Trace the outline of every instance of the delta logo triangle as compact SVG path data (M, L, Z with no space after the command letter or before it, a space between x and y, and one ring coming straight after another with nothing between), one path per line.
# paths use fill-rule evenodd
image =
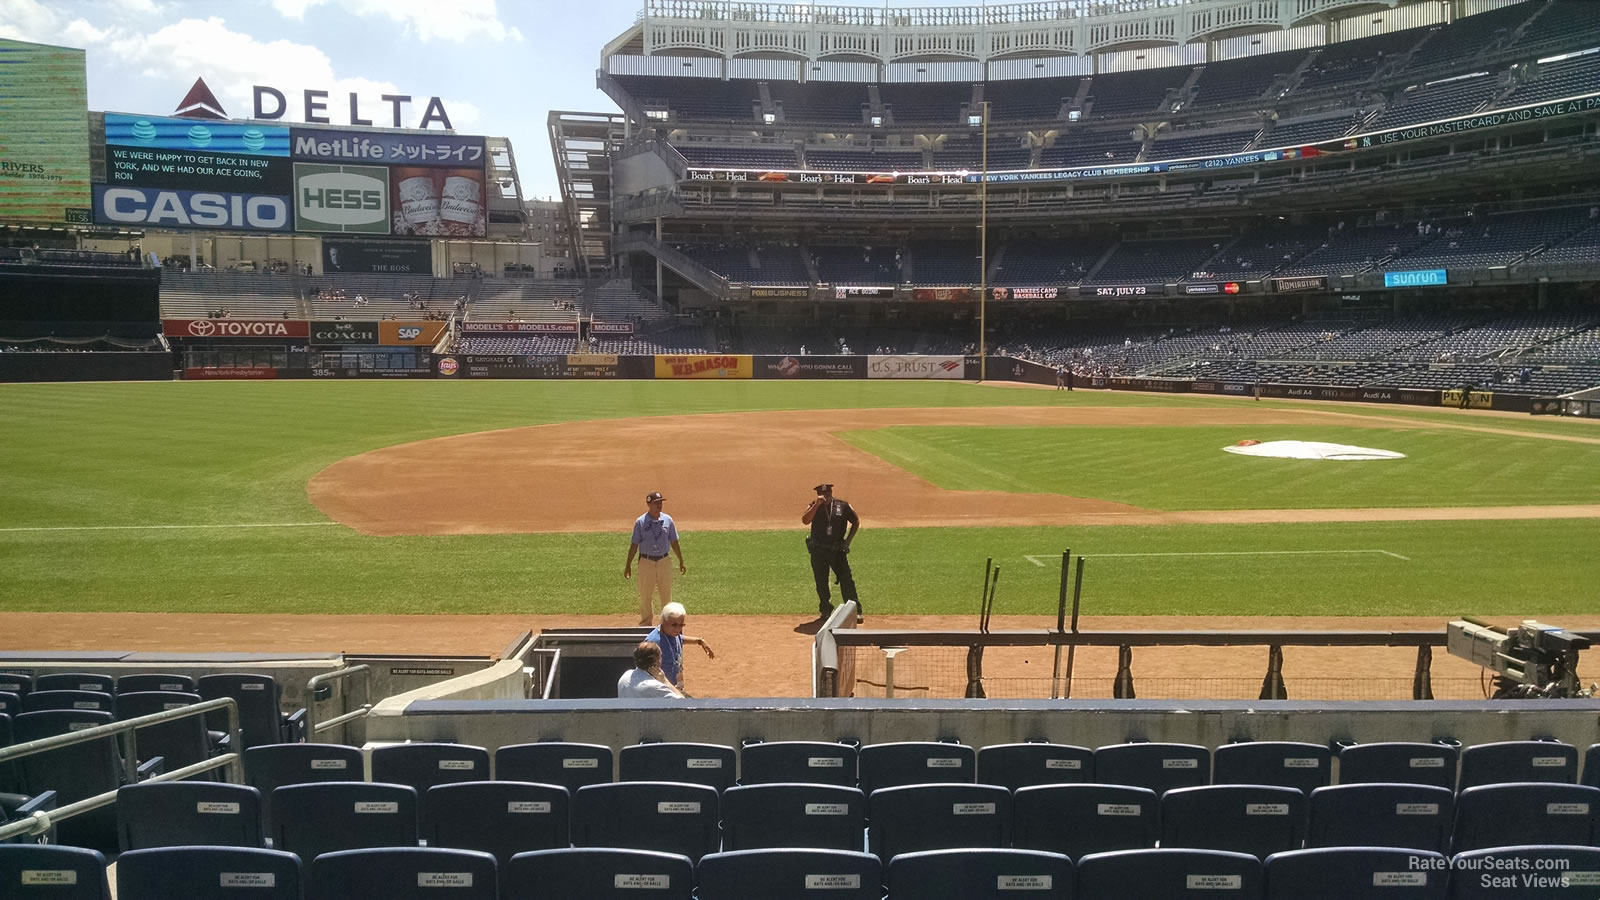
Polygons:
M180 103L174 114L179 117L196 118L214 120L225 120L229 118L222 106L202 78L198 78Z

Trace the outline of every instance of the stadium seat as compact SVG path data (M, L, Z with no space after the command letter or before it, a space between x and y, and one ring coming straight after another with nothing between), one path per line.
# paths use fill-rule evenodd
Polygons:
M691 900L694 887L694 864L687 856L660 852L606 848L569 848L516 854L502 872L503 897L509 898L537 898L547 900Z
M907 785L937 783L947 784L975 782L976 756L972 747L959 744L928 742L901 742L870 745L861 748L858 756L860 789L868 795L879 789Z
M359 748L340 745L311 743L307 744L270 744L251 748L242 753L245 783L257 789L267 801L264 805L264 828L268 834L272 834L271 795L281 786L339 781L365 781L364 759Z
M1271 785L1298 789L1307 796L1313 790L1331 783L1331 752L1327 746L1306 743L1261 741L1221 745L1214 751L1212 783L1217 785L1234 784Z
M61 690L35 690L22 697L23 711L34 712L58 710L85 710L114 713L115 705L113 696L107 692L60 689Z
M1150 789L1116 785L1083 784L1034 786L1018 789L1013 798L1012 844L1018 848L1065 854L1074 859L1093 853L1154 847L1159 833L1160 798Z
M254 674L214 674L200 677L197 682L198 693L205 701L231 696L237 703L243 747L236 750L283 742L296 742L291 724L281 712L279 687L273 676ZM227 731L227 717L224 710L208 714L208 728L217 731Z
M13 761L0 762L0 794L15 794L20 793L22 789L20 776L17 763ZM10 746L14 741L13 716L6 714L0 713L0 748Z
M861 790L851 787L797 783L749 785L730 788L720 797L723 849L728 851L791 847L796 848L859 851L863 849L863 834L867 802Z
M1339 753L1339 785L1377 782L1431 785L1455 791L1459 752L1454 746L1430 743L1392 742L1374 742L1343 747Z
M371 752L371 781L407 785L422 793L435 785L488 780L490 775L490 759L488 751L482 747L444 743L409 743L375 748Z
M1262 859L1273 853L1301 848L1306 822L1306 797L1298 789L1274 786L1229 784L1172 789L1161 796L1161 847L1221 850L1250 854Z
M1262 896L1262 866L1260 861L1248 854L1209 850L1162 848L1090 854L1077 862L1076 900L1187 900L1191 898L1219 896L1235 900L1259 900Z
M135 730L135 745L139 759L143 762L158 756L165 758L164 770L169 771L202 762L210 757L212 747L206 728L206 718L201 714L141 727ZM173 692L140 692L117 695L116 719L122 721L202 702L197 694ZM214 778L212 772L197 777Z
M808 898L837 898L841 900L883 900L882 865L876 856L861 852L809 849L762 849L714 853L703 857L697 868L697 900L804 900Z
M494 752L494 779L561 785L573 793L587 785L613 782L613 752L610 747L603 745L557 742L545 742L502 746Z
M33 680L32 676L16 673L0 672L0 691L20 696L32 691Z
M1447 897L1451 900L1584 900L1596 896L1596 888L1600 886L1600 848L1556 845L1513 845L1462 852L1453 857Z
M1463 789L1457 797L1452 843L1454 853L1514 844L1550 844L1581 845L1594 844L1600 835L1600 788L1543 782L1482 785Z
M115 679L107 675L84 673L51 673L39 675L35 678L31 692L60 691L84 691L111 694L115 693Z
M899 855L890 860L887 871L888 897L892 900L907 898L958 897L964 900L1008 900L1023 891L1027 897L1067 899L1073 897L1074 874L1072 861L1066 855L1018 849L965 848L916 852Z
M478 781L433 786L422 797L421 836L429 846L489 852L502 865L518 852L570 847L570 794L561 786L505 781Z
M0 844L0 896L10 900L109 900L110 894L106 876L106 860L99 851L71 846L29 844ZM136 900L125 895L125 900Z
M14 693L6 692L0 692L0 715L12 716L21 713L23 710L20 696Z
M656 781L706 785L720 792L736 782L736 753L732 747L711 744L689 743L655 743L633 745L622 748L618 755L618 782Z
M307 881L310 896L316 900L369 900L376 897L385 900L499 900L496 860L490 854L474 851L412 846L338 851L320 855L309 865Z
M976 760L976 783L1002 786L1014 791L1024 787L1043 785L1093 782L1093 751L1087 748L1069 745L1042 743L1017 743L987 746L978 750Z
M174 898L206 898L210 900L299 900L303 897L301 861L294 854L279 850L210 846L182 846L135 850L123 854L116 859L117 900L170 900Z
M417 799L415 790L407 786L359 782L329 782L325 783L286 786L275 789L269 799L273 847L298 854L303 862L327 852L380 847L414 847L418 841Z
M1449 872L1448 859L1440 853L1380 847L1337 847L1287 851L1270 855L1264 863L1265 900L1437 900L1444 900Z
M1442 852L1446 850L1454 813L1455 794L1442 787L1399 783L1371 783L1331 786L1314 790L1309 799L1310 811L1306 847L1374 846Z
M179 674L151 673L138 673L121 676L115 680L115 694L120 694L160 691L198 694L195 679L190 676Z
M969 784L922 784L880 789L868 796L869 851L886 860L900 853L953 848L1009 847L1011 797L1008 791L998 786Z
M170 781L123 786L118 790L115 808L121 850L130 850L177 846L204 845L259 848L264 846L261 813L261 794L249 786L199 781Z
M1510 741L1476 745L1465 748L1461 755L1460 789L1505 782L1547 782L1576 784L1578 773L1578 753L1576 747L1563 743L1544 741Z
M1095 750L1095 776L1098 783L1125 785L1148 788L1160 795L1169 789L1200 786L1210 783L1210 769L1211 757L1209 749L1194 744L1153 743L1129 743L1101 747Z
M740 750L740 785L751 785L781 783L809 783L854 787L857 782L857 749L847 744L796 741L748 744Z
M114 737L106 737L23 757L18 762L22 793L35 796L46 790L55 790L59 807L120 788L124 782L122 762ZM52 710L23 713L13 720L14 737L18 744L112 723L112 715L107 712L80 710ZM57 823L58 839L61 843L114 852L118 844L114 809L107 805Z
M1600 787L1600 743L1596 743L1588 748L1586 752L1581 783L1593 787Z
M622 782L582 787L574 794L572 810L572 839L575 846L653 850L686 856L695 861L718 848L719 797L716 790L703 785L659 782Z

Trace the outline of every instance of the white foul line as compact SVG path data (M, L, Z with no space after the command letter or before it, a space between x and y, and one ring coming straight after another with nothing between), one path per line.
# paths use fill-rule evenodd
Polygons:
M76 526L18 527L0 528L0 533L17 532L97 531L124 530L166 530L199 529L264 528L290 528L335 526L341 524L336 522L307 522L305 523L258 523L138 525Z
M1325 555L1348 554L1379 554L1409 562L1412 558L1389 551L1380 549L1359 549L1357 550L1311 550L1289 551L1232 551L1133 553L1093 553L1080 555L1089 558L1139 557L1235 556L1280 555ZM1023 557L1038 567L1046 567L1045 559L1060 559L1056 556L1027 555Z

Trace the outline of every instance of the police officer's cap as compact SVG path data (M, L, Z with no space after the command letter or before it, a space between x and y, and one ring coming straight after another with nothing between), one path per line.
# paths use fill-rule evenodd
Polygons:
M814 486L814 491L820 493L826 490L832 490L833 484L829 483L822 483Z

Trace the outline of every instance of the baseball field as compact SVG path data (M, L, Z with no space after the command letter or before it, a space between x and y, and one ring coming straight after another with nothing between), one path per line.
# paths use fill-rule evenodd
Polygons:
M546 616L626 625L637 603L622 573L629 527L648 491L661 490L682 534L688 570L674 590L696 616L781 616L799 624L816 611L799 519L817 481L831 481L864 519L851 559L870 616L974 616L986 557L1003 567L996 614L1054 619L1061 550L1087 557L1083 610L1090 616L1308 617L1540 617L1557 622L1594 615L1600 574L1600 423L1447 410L1034 389L953 382L341 382L0 385L0 623L0 647L40 649L61 640L48 626L77 613ZM1347 462L1247 458L1221 451L1241 440L1333 441L1401 452L1405 459Z

